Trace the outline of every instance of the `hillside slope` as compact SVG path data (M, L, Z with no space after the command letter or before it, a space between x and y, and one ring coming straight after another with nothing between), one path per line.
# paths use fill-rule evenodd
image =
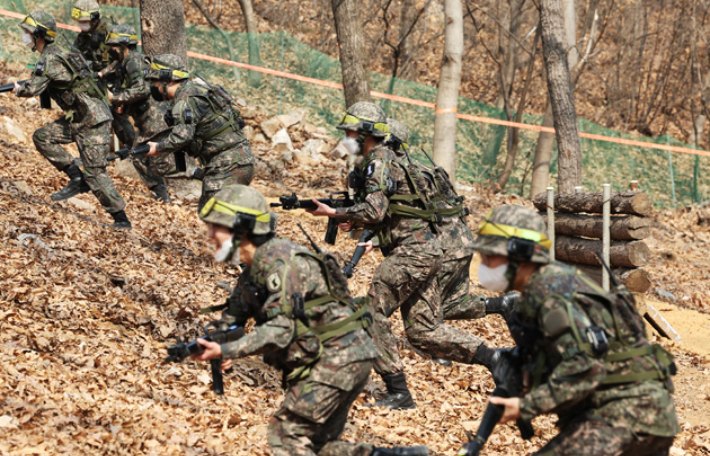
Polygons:
M59 115L59 111L39 111L35 103L0 94L0 115L13 119L26 136L24 144L3 132L0 138L0 315L0 454L156 454L228 454L268 455L265 435L268 418L281 403L280 375L255 357L235 362L235 373L227 377L224 397L212 394L207 363L163 364L166 346L177 336L193 337L209 317L197 315L200 308L224 301L228 294L218 283L233 284L239 271L212 261L203 226L196 214L194 197L178 195L179 204L165 205L152 200L141 182L110 171L127 204L135 228L129 233L110 230L110 219L90 193L62 202L51 202L48 196L63 186L66 180L35 151L30 139L33 130ZM447 369L415 354L400 336L404 362L419 409L395 413L364 407L374 391L384 387L376 377L353 407L344 438L381 444L428 444L435 455L454 455L465 438L464 429L475 430L494 385L484 367L457 365ZM668 345L678 357L677 402L683 428L672 454L709 454L708 419L710 415L710 395L707 380L710 369L710 354L680 344ZM254 186L271 197L294 190L303 195L322 195L342 187L344 162L327 160L285 161L285 156L270 149L267 143L254 143L260 163ZM708 309L707 284L693 285L692 255L678 252L674 260L663 254L651 274L667 289L675 274L689 281L676 281L678 299L688 307ZM655 229L653 248L659 251L698 251L707 247L708 229L693 225L692 214L668 214L687 221L691 236L671 222ZM537 437L525 443L513 427L498 428L486 449L486 455L526 454L538 448L555 433L552 417L536 419ZM512 344L502 319L494 317L472 322L461 322L456 325L480 335L496 347ZM304 214L280 212L279 235L306 244L294 222L299 221L319 240L326 225ZM520 199L465 189L472 214L468 221L473 227L492 206ZM363 295L380 255L366 256L351 287ZM297 148L312 135L302 123L289 129ZM334 250L348 256L356 242L341 235ZM703 315L690 309L689 330L696 331ZM393 326L401 337L401 322L396 318ZM661 309L671 315L675 308L664 304ZM696 334L700 347L708 341ZM256 115L248 122L257 130Z

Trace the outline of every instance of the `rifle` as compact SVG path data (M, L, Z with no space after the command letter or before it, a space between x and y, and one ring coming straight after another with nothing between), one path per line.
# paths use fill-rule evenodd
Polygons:
M40 105L42 109L51 109L51 98L48 92L45 90L39 95L40 99ZM10 84L0 85L0 93L11 92L15 88L15 83L8 83ZM16 82L21 85L29 80L21 80Z
M107 158L108 161L113 161L119 159L124 160L131 156L143 155L150 151L150 147L147 143L138 146L132 149L130 148L126 148L120 149L115 152L115 156Z
M298 209L313 210L317 209L316 204L310 199L299 199L294 192L289 196L283 196L279 197L280 203L271 203L270 207L281 207L285 210L293 210ZM355 203L350 197L348 191L339 192L331 193L328 198L320 198L316 200L333 208L346 207L352 207ZM334 245L337 237L338 227L338 222L336 218L329 218L328 224L324 241L329 244Z
M506 350L501 353L501 358L494 368L493 375L496 387L491 395L505 398L514 397L519 397L523 388L522 375L522 358L519 352L519 347L510 350ZM478 456L503 413L505 407L489 403L475 437L469 440L458 452L458 456ZM523 438L528 440L535 434L532 424L519 418L517 424Z
M354 252L350 261L343 267L342 271L346 278L350 278L353 276L354 270L361 258L365 252L367 246L362 246L358 245ZM374 231L364 230L357 244L367 243L375 235Z
M223 322L218 319L207 324L204 328L205 335L199 338L221 344L234 341L244 336L245 332L242 326L234 325L228 326ZM168 355L163 362L181 362L191 355L198 355L204 352L204 346L198 344L196 340L187 343L178 337L175 345L168 347ZM217 394L221 395L224 391L222 372L220 370L222 358L210 360L213 382L213 391Z

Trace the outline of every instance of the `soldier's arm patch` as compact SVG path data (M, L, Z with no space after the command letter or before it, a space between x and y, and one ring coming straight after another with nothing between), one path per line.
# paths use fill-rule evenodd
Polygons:
M267 278L266 282L267 288L270 292L274 293L278 292L281 288L282 283L281 278L278 272L272 272Z
M367 178L368 178L374 173L375 169L376 168L375 163L370 163L366 169L365 176Z

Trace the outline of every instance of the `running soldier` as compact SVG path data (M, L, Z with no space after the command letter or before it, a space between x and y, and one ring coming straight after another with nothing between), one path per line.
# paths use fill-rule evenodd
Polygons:
M197 339L206 351L195 359L204 360L226 358L221 367L230 368L233 358L264 354L264 360L282 370L286 392L283 404L270 421L267 433L269 446L275 456L312 455L349 456L428 455L427 447L395 448L379 448L363 443L348 443L340 440L351 406L367 382L375 353L370 337L364 329L371 321L366 306L349 295L346 281L334 257L328 254L315 254L290 241L276 238L276 215L270 212L266 200L257 190L241 185L225 186L203 206L199 216L208 224L210 238L215 244L215 260L248 265L240 276L222 318L223 323L243 326L249 318L254 318L257 324L253 331L236 341L221 345Z
M39 95L46 90L59 107L65 111L65 116L35 131L33 141L38 151L56 168L66 173L70 180L66 186L50 198L55 201L67 199L81 193L92 191L105 209L114 219L113 228L131 230L131 225L124 211L125 202L116 189L106 169L109 150L111 122L111 114L96 74L91 70L90 63L75 49L66 49L56 42L56 22L50 14L36 9L19 24L23 31L23 41L41 54L30 79L22 84L16 83L15 92L18 97L29 97ZM74 157L60 145L76 142L84 169L83 173L75 161Z
M78 25L80 31L75 40L74 45L92 65L92 69L97 72L105 68L109 63L108 47L105 42L111 25L101 17L99 4L94 0L77 0L74 5L71 12L71 17Z
M105 71L109 69L113 85L107 96L113 107L114 131L131 133L118 138L129 148L148 141L157 141L167 136L170 128L165 121L164 116L170 102L165 101L161 102L155 101L150 95L150 88L143 75L150 69L150 62L136 49L138 37L132 26L119 24L112 27L106 41L111 62ZM173 154L165 154L155 157L148 157L144 155L131 156L133 165L144 183L154 194L157 199L167 203L170 199L163 176L176 171ZM139 135L137 139L128 117L132 117Z
M220 86L209 83L201 78L197 80L189 80L189 75L179 57L169 54L153 56L150 70L146 78L152 83L151 92L156 101L173 100L168 113L169 123L173 127L167 137L158 141L149 141L150 149L149 156L154 156L183 149L191 156L197 157L204 168L202 194L198 204L198 210L225 185L236 184L249 185L254 175L254 161L248 140L242 134L243 122L231 96Z
M432 356L469 364L492 366L498 356L496 351L485 346L475 336L443 323L442 294L438 287L438 277L445 257L432 222L432 215L417 204L423 190L422 182L415 181L407 168L400 165L394 153L383 143L389 131L384 112L376 104L360 101L349 108L337 128L345 132L343 143L350 153L362 159L351 178L349 184L357 190L357 204L348 208L335 209L314 200L319 207L311 214L334 217L341 222L341 228L348 230L355 223L360 223L377 233L380 249L386 258L375 272L369 293L373 298L374 323L372 332L378 357L375 363L375 371L381 375L387 388L387 395L375 405L393 409L416 408L408 388L396 341L391 331L389 317L399 308L408 340L415 348Z
M479 276L484 287L493 290L518 290L523 294L511 317L510 328L522 355L524 378L528 378L527 391L522 398L491 397L490 403L505 406L501 422L522 418L528 420L542 414L557 413L560 433L536 454L541 455L667 455L679 428L671 394L673 387L670 377L675 371L672 356L661 347L648 342L643 319L635 308L632 295L626 289L618 289L612 294L606 293L588 277L574 268L557 262L550 262L549 253L551 243L547 238L544 220L533 210L522 206L506 205L493 210L480 226L474 247L482 256Z

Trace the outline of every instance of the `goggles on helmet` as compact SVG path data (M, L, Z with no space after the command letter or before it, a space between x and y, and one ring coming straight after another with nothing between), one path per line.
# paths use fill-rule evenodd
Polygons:
M32 27L34 27L43 31L46 35L52 37L50 38L55 38L56 36L56 32L50 30L44 25L38 22L37 22L29 16L27 16L23 21L23 23L26 23Z
M100 12L98 10L90 11L84 11L77 8L72 8L71 15L72 19L79 21L86 20L98 20Z
M190 73L182 71L173 69L166 66L161 65L155 62L151 62L151 68L155 70L159 71L159 80L171 80L173 76L178 78L187 79Z
M389 133L389 126L385 123L374 122L370 120L362 118L357 117L350 114L346 113L339 124L357 124L357 130L366 134L373 134L376 130L385 133Z

